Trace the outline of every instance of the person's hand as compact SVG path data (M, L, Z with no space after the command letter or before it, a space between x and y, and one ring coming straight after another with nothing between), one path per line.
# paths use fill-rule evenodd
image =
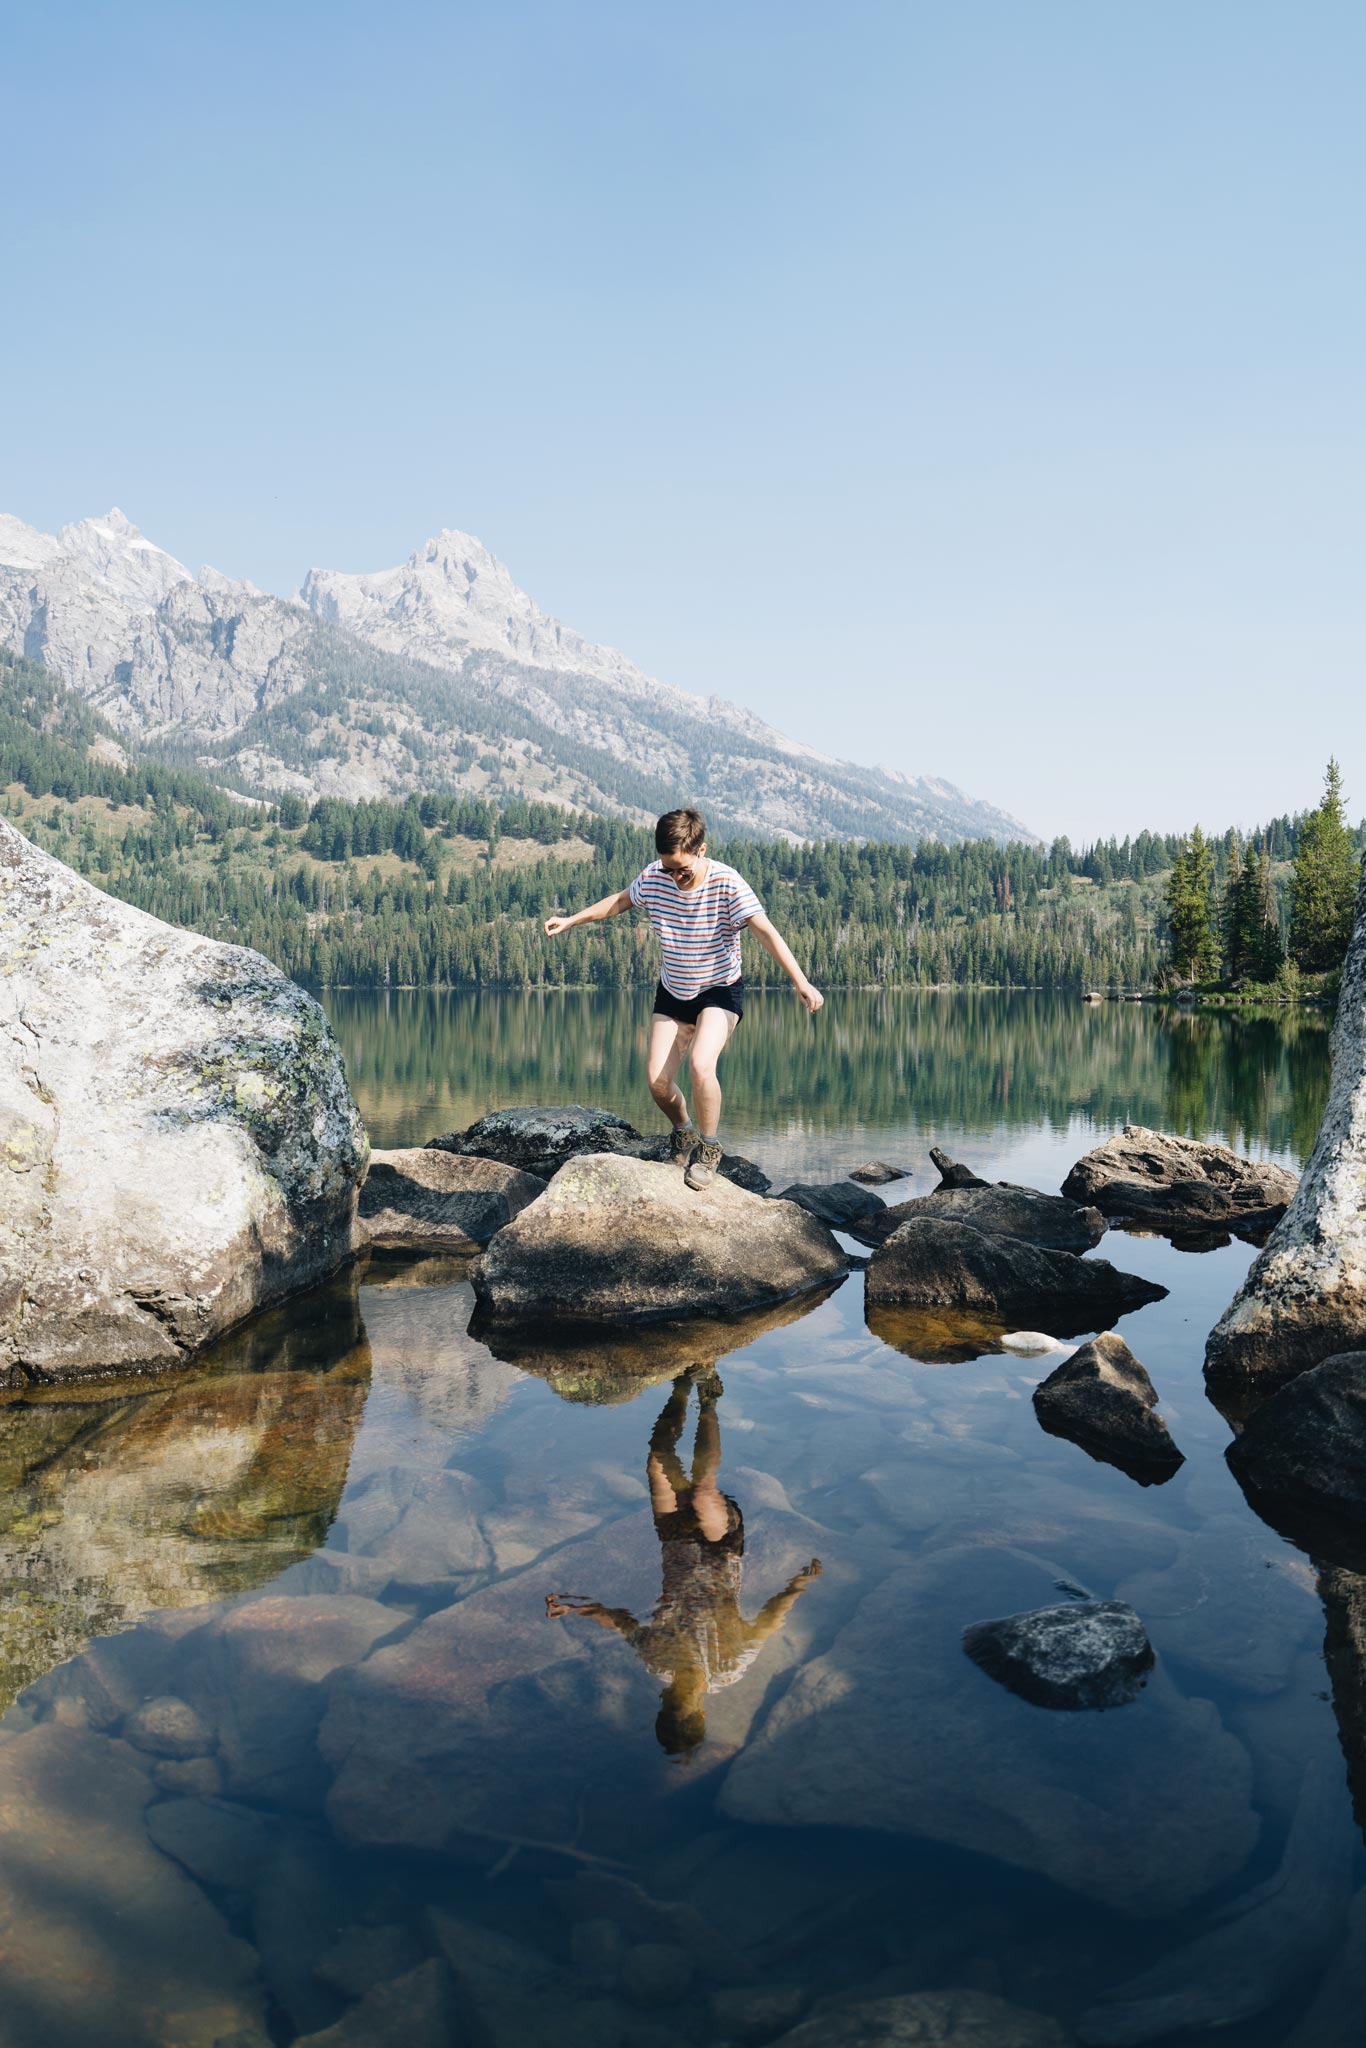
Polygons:
M545 935L553 937L558 935L569 927L571 920L564 916L552 916L544 922L543 928Z
M805 981L797 984L797 992L799 999L808 1012L815 1014L824 1004L824 995L810 983Z

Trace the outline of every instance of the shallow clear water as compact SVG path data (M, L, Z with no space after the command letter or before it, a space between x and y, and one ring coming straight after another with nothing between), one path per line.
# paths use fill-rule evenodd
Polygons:
M1237 1243L1200 1255L1112 1232L1098 1254L1171 1290L1120 1327L1153 1378L1185 1463L1169 1484L1147 1488L1038 1427L1029 1394L1057 1357L927 1362L924 1326L865 1323L861 1277L766 1319L500 1359L466 1332L473 1298L459 1263L383 1258L249 1328L183 1382L0 1408L0 1700L0 1920L0 2042L214 2043L255 2027L269 2040L414 2041L705 2043L761 2038L862 1997L920 1998L948 2042L1060 2042L1105 1991L1166 1958L1177 1987L1165 2021L1236 2019L1228 2039L1283 2043L1342 1968L1344 1914L1364 1875L1347 1774L1366 1775L1366 1584L1315 1566L1251 1515L1222 1458L1231 1431L1203 1394L1202 1343L1252 1255ZM1126 1119L1219 1138L1298 1165L1312 1141L1328 1078L1322 1017L1186 1017L1028 996L905 999L839 993L814 1023L777 996L754 1001L726 1061L726 1135L774 1178L834 1178L876 1153L931 1187L930 1142L995 1177L1055 1190L1075 1158ZM596 1101L650 1125L638 1068L643 998L334 995L329 1004L376 1144L415 1143L506 1102ZM1015 1698L966 1659L960 1635L972 1622L1086 1595L1128 1599L1145 1621L1158 1662L1138 1697L1107 1712L1057 1713ZM1179 1960L1219 1908L1275 1872L1290 1841L1286 1886L1213 1949ZM666 1496L691 1479L722 1520L701 1532ZM1322 2006L1297 2043L1337 2040Z

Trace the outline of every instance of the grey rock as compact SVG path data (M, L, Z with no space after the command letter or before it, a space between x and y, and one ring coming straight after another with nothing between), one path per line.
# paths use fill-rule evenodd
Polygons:
M973 1625L963 1632L963 1647L969 1657L994 1680L1035 1705L1063 1710L1106 1709L1130 1703L1136 1698L1154 1661L1152 1648L1138 1615L1126 1603L1086 1601L1040 1609Z
M1343 970L1332 1040L1332 1069L1329 1095L1314 1151L1290 1206L1208 1340L1205 1374L1213 1383L1244 1382L1273 1386L1341 1352L1366 1346L1366 1020L1366 872L1364 868L1354 931Z
M1296 1177L1282 1166L1245 1158L1224 1147L1130 1125L1076 1162L1063 1184L1063 1195L1098 1208L1113 1223L1165 1233L1233 1233L1262 1238L1279 1220L1296 1191Z
M874 1253L866 1273L866 1299L869 1307L947 1308L1035 1324L1052 1335L1070 1336L1105 1327L1122 1314L1164 1297L1168 1290L1098 1260L1085 1259L977 1230L965 1224L920 1218L900 1225Z
M1058 2022L975 1989L912 1993L838 2006L815 2015L782 2037L783 2048L1068 2048L1067 2038Z
M766 1306L829 1283L847 1270L846 1258L822 1224L791 1204L764 1200L719 1180L701 1192L690 1191L675 1168L603 1154L572 1161L558 1172L545 1193L498 1234L474 1269L472 1280L483 1313L493 1318L536 1322L608 1324L631 1320L677 1320L692 1316L731 1315Z
M873 1160L850 1170L849 1178L869 1186L882 1185L895 1180L907 1177L906 1170L895 1167L882 1160Z
M618 1977L618 1987L622 1996L635 2006L647 2009L676 2004L686 1996L692 1985L694 1973L692 1960L683 1948L661 1942L646 1942L630 1947L623 1958Z
M466 1128L429 1140L427 1149L490 1159L547 1181L569 1160L584 1154L626 1153L645 1141L639 1131L625 1119L604 1109L577 1105L516 1107L491 1111Z
M1018 1239L1028 1244L1081 1253L1093 1247L1105 1232L1105 1221L1097 1209L1081 1207L1062 1197L1004 1183L991 1186L974 1182L970 1185L954 1184L886 1208L870 1222L866 1232L870 1242L882 1241L903 1223L920 1219L964 1224L983 1232Z
M1350 1900L1355 1841L1339 1779L1316 1760L1306 1768L1302 1793L1280 1865L1271 1879L1229 1902L1194 1941L1166 1955L1150 1969L1114 1989L1082 2015L1078 2032L1084 2048L1133 2048L1174 2035L1232 2026L1252 2019L1272 2005L1338 1944Z
M882 1199L857 1186L851 1186L846 1182L829 1183L795 1183L782 1190L775 1199L794 1203L819 1219L830 1229L861 1235L877 1225L888 1212Z
M1259 1834L1250 1802L1251 1761L1207 1700L1181 1698L1159 1665L1140 1694L1123 1712L1082 1714L1036 1712L999 1687L986 1685L959 1646L962 1627L975 1615L1024 1611L1055 1597L1056 1567L1017 1551L986 1549L971 1541L894 1572L869 1593L826 1651L806 1663L729 1772L718 1801L724 1813L763 1825L864 1827L951 1844L1029 1870L1132 1918L1174 1914L1242 1868Z
M166 1759L154 1764L152 1775L154 1783L162 1790L179 1797L199 1799L216 1799L222 1790L222 1773L216 1760L211 1756L198 1756L186 1760Z
M1290 1534L1301 1527L1321 1553L1350 1566L1366 1547L1366 1349L1328 1357L1279 1388L1256 1407L1226 1452L1227 1462L1257 1510Z
M349 1999L360 1999L376 1987L407 1974L421 1962L423 1952L412 1929L397 1923L374 1925L348 1925L340 1930L333 1944L314 1962L313 1971L318 1980Z
M380 1248L459 1253L473 1251L544 1191L544 1180L492 1159L458 1155L430 1147L372 1152L368 1173L360 1193L357 1216L357 1241Z
M799 2022L808 2002L808 1993L799 1985L724 1988L711 1993L710 2010L713 2027L722 2039L740 2044L740 2048L757 2048L786 2034Z
M214 1736L194 1708L185 1701L172 1695L164 1695L148 1701L128 1716L121 1731L125 1740L144 1752L168 1759L185 1759L206 1756L214 1747Z
M448 1971L438 1958L430 1958L399 1978L372 1989L340 2019L326 2028L297 2037L293 2048L449 2048L457 2037L455 2002Z
M181 1797L160 1802L148 1808L146 1822L148 1835L158 1848L173 1858L201 1882L243 1893L253 1888L273 1844L272 1826L263 1816L250 1809L215 1800Z
M252 1313L327 1275L351 1256L356 1194L368 1151L332 1030L318 1004L259 954L175 929L95 889L0 822L0 1062L0 1382L57 1381L178 1367L193 1352Z
M951 1159L941 1148L932 1146L928 1154L940 1175L940 1186L944 1189L982 1189L992 1185L967 1166Z
M1051 1433L1076 1442L1147 1484L1168 1480L1184 1461L1164 1422L1155 1412L1158 1397L1149 1375L1120 1336L1105 1331L1073 1353L1036 1388L1032 1400L1041 1425Z

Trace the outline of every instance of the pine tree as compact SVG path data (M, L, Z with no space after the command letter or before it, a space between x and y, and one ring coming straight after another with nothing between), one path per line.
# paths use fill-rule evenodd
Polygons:
M1247 880L1252 871L1250 865L1245 868L1237 833L1230 830L1226 843L1225 879L1220 921L1225 977L1236 982L1246 971L1245 933L1247 906L1245 899Z
M1178 975L1197 980L1217 972L1219 954L1211 896L1213 864L1211 850L1198 824L1176 857L1167 887L1167 911L1172 965Z
M1325 791L1320 805L1304 819L1300 827L1291 896L1291 955L1302 971L1326 972L1341 965L1352 931L1359 865L1344 814L1340 769L1335 759L1330 759L1325 777Z
M1243 933L1246 963L1244 971L1254 982L1265 983L1276 979L1285 958L1281 935L1280 919L1269 855L1263 844L1254 863L1249 862L1245 875Z

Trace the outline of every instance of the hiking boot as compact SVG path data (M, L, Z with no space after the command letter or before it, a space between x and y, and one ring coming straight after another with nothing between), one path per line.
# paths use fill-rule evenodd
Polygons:
M702 1190L709 1186L715 1178L720 1165L722 1150L719 1141L699 1139L685 1172L685 1184L692 1190Z
M688 1165L699 1142L699 1135L695 1127L690 1126L682 1129L676 1127L671 1131L669 1157L672 1164L684 1168Z

